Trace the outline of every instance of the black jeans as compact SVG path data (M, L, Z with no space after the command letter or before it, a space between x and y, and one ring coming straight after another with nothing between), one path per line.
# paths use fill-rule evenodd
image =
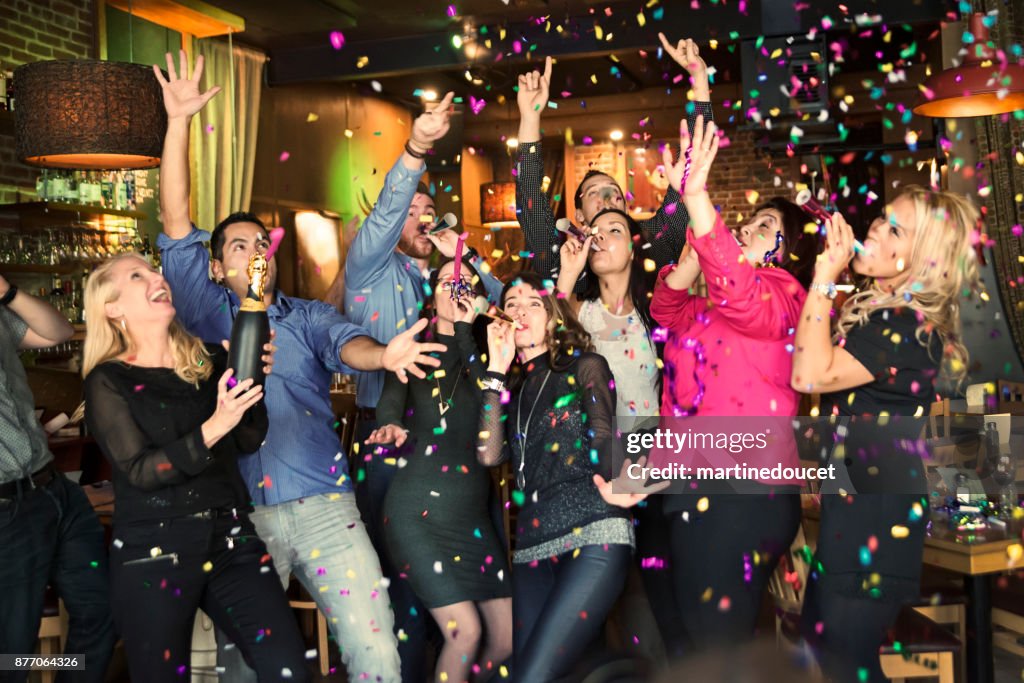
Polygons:
M577 557L572 550L556 557L533 563L516 564L513 568L513 601L514 635L513 675L515 682L541 683L554 680L571 672L589 644L601 633L607 616L622 591L631 561L632 549L629 545L589 545L581 548Z
M116 525L114 548L111 554L111 578L115 619L122 634L133 680L180 682L189 670L193 621L198 607L236 644L261 681L277 681L283 677L301 681L312 680L305 659L305 648L296 622L264 544L243 511L236 517L229 515L211 519L179 517L163 521Z
M766 585L782 554L788 550L797 532L801 513L799 494L720 494L707 496L708 506L703 513L696 509L701 496L686 495L686 508L673 512L671 519L672 551L671 561L677 608L683 623L687 642L683 647L701 650L718 646L733 646L753 638Z
M20 497L0 500L0 652L12 654L34 653L47 584L52 584L63 601L69 615L68 636L64 652L84 655L86 671L57 673L57 681L103 681L116 639L110 608L107 556L103 530L85 494L77 484L59 474L45 487L25 491ZM27 672L2 672L0 681L25 681Z
M389 579L388 592L394 614L394 629L397 637L403 683L421 683L430 678L426 663L427 647L436 628L429 611L413 590L411 584L395 568L389 556L385 537L383 508L386 495L397 470L397 466L384 463L385 457L392 457L413 447L409 445L385 456L373 453L376 446L365 444L365 440L377 426L376 421L360 421L356 438L360 444L360 450L353 464L356 502L370 538L380 561L382 574ZM361 468L363 476L357 474Z

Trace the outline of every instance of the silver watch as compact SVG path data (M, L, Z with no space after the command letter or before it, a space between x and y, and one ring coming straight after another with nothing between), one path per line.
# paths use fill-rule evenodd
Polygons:
M837 288L835 282L830 282L828 283L812 283L810 287L810 291L815 291L826 297L830 300L834 300L837 295Z
M491 377L485 377L480 383L482 389L494 391L500 393L506 390L505 383L499 379Z

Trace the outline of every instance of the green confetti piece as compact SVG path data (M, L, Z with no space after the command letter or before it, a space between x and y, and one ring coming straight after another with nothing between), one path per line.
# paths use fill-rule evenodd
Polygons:
M519 490L513 490L511 496L512 502L517 506L522 506L525 501L525 493Z
M559 397L554 404L554 409L559 409L563 408L571 403L575 399L578 394L577 392L575 392Z

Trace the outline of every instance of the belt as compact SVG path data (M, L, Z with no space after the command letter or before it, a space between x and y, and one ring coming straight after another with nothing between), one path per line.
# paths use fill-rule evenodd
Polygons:
M189 514L188 517L207 520L227 517L238 518L239 514L238 508L214 508Z
M360 420L365 420L376 421L376 413L375 408L371 408L357 407L357 414Z
M14 481L0 484L0 498L10 499L17 497L21 493L46 486L56 478L57 474L55 469L50 462L41 469L30 476Z

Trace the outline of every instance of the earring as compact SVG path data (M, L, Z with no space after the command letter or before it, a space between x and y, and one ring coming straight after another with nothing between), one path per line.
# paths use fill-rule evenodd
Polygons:
M120 325L122 329L123 333L127 331L126 326L126 322L124 317L123 316L120 320Z

